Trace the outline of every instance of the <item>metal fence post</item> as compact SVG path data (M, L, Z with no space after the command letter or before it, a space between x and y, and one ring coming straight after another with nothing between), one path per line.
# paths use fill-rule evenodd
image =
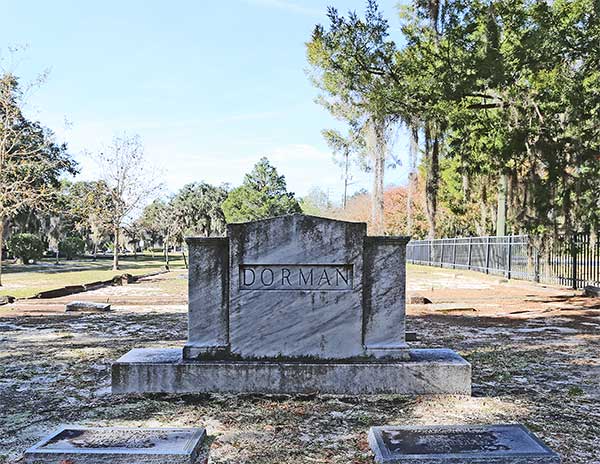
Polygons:
M507 258L505 266L506 270L505 272L506 276L507 279L511 279L511 271L512 251L512 235L509 237L507 249Z
M467 267L470 271L471 270L472 258L472 237L469 237L468 248L468 260Z
M534 259L534 279L536 283L540 283L540 255L539 251L536 247L534 250L535 254Z
M572 286L573 290L578 288L577 283L577 234L573 234L571 240L571 251L572 267L571 272Z
M486 237L486 246L485 265L485 274L489 274L490 254L491 249L491 245L490 236Z
M443 240L445 239L441 239L440 242L441 249L440 256L440 267L443 268L444 254L444 245Z
M455 237L453 240L453 269L456 269L456 254L457 240Z

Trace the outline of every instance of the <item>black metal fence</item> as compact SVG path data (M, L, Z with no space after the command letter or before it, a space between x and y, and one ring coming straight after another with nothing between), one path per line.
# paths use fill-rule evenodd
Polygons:
M411 263L457 269L465 269L512 278L569 286L573 288L582 288L588 285L600 286L600 241L592 239L589 233L573 235L570 239L559 238L550 245L544 246L542 251L533 245L532 240L526 235L455 238L411 241L407 247L407 261Z

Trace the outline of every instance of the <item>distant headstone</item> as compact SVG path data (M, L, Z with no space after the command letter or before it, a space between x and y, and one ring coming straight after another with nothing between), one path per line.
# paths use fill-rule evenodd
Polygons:
M111 311L111 305L107 303L100 303L84 301L74 301L66 304L66 312L81 311Z
M365 224L295 214L266 220L229 225L225 238L191 238L187 240L189 251L189 322L188 339L182 354L136 349L113 365L113 392L167 391L172 392L207 391L295 393L319 391L334 393L470 393L470 365L451 350L409 350L405 337L405 252L407 237L367 237Z
M409 304L421 305L430 304L432 303L432 301L426 297L418 296L414 296L409 299Z
M434 426L372 427L369 433L369 441L378 464L560 464L560 458L522 425L500 425L472 426Z
M15 301L15 297L8 295L2 295L4 296L0 296L0 305L4 305L13 303Z
M75 427L65 426L43 439L25 452L25 463L30 464L60 464L64 463L91 464L103 463L120 464L195 464L201 454L206 434L203 428L170 429L130 428L107 427L101 428Z
M585 286L584 291L585 295L589 297L600 297L600 287L594 286Z

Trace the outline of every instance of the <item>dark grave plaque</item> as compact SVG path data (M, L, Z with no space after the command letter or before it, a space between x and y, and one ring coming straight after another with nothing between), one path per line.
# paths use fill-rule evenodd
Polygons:
M548 448L536 437L523 426L514 425L465 426L373 427L369 433L369 441L378 463L397 464L560 464L560 457Z

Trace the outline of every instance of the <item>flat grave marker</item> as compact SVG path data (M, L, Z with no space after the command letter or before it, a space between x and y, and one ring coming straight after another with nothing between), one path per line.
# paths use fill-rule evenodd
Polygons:
M378 464L560 464L560 457L548 448L524 426L516 424L503 425L445 426L404 426L400 427L388 426L370 428L369 441Z
M30 464L59 464L63 463L90 464L108 463L121 464L195 464L200 456L206 435L205 429L199 428L140 428L63 426L30 448L25 453L25 463Z

